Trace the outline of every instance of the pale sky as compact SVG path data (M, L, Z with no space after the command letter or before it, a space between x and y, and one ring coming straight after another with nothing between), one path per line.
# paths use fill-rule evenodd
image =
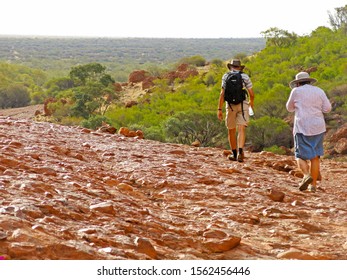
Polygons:
M334 13L336 7L343 7L347 4L347 0L238 0L172 0L168 1L162 0L1 0L0 11L0 35L70 36L107 37L145 37L168 38L234 38L261 37L261 32L273 27L277 27L301 35L309 34L319 26L329 26L328 10Z

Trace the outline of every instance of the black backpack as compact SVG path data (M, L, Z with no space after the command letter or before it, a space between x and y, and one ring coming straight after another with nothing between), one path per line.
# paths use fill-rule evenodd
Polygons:
M228 73L225 82L225 86L224 99L229 105L232 104L238 104L246 100L247 92L244 88L243 84L242 73L241 71L237 72L232 72Z

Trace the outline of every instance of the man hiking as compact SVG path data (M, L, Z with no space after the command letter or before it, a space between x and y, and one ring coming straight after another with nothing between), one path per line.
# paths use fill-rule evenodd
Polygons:
M223 119L223 113L222 109L224 101L226 104L226 112L225 123L228 130L228 136L229 144L233 154L228 155L229 160L243 162L244 158L244 151L243 151L246 138L246 132L245 130L249 121L249 105L253 110L254 102L254 93L252 87L252 83L248 75L242 72L245 66L241 64L241 59L234 59L226 65L230 71L222 76L222 86L219 99L218 108L218 118L221 122ZM238 130L238 135L236 138L236 133Z

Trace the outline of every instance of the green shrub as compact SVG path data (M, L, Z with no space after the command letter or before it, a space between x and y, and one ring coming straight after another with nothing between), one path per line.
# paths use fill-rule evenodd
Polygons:
M291 147L293 140L293 138L290 126L284 121L280 119L267 116L265 116L256 120L252 120L247 130L247 140L250 141L254 151L261 151L265 148L270 147L275 145L280 146Z
M59 123L66 126L73 126L80 125L80 124L83 119L79 117L64 117L60 119Z
M63 120L65 118L70 116L71 114L71 104L61 102L59 99L58 101L49 103L48 104L47 106L49 111L52 112L53 117L59 122ZM77 119L76 117L75 119Z
M177 113L173 116L167 119L164 124L164 130L166 137L166 141L171 142L185 144L189 145L196 140L200 141L201 146L214 146L219 138L224 134L225 130L225 126L222 126L218 120L215 113L212 113L200 111L187 111Z
M197 55L195 56L183 58L179 61L180 64L184 63L195 66L199 67L200 66L205 66L206 64L206 59L201 56Z
M286 154L285 150L281 148L276 145L270 147L264 148L264 151L272 152L272 153L280 155L284 155Z
M107 122L108 121L106 117L105 116L97 115L93 115L95 116L91 116L89 119L81 121L81 126L85 127L86 128L92 129L96 129L100 127L101 127L103 122Z
M23 107L29 105L30 101L30 95L27 88L24 86L20 84L12 84L14 85L9 85L8 87L0 89L0 108L12 108Z
M165 137L163 132L161 128L157 126L153 126L151 127L145 128L143 129L144 137L147 139L163 142L165 142Z
M224 66L224 64L223 60L219 59L214 59L210 61L210 64L215 66L220 67Z
M204 84L205 82L206 86L213 86L217 83L217 79L213 73L209 73L205 76L204 80Z

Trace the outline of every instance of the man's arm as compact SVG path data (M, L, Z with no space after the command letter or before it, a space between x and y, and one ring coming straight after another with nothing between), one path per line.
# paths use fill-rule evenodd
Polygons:
M218 105L218 111L217 115L219 120L222 121L223 117L222 108L223 108L224 100L224 88L222 88L220 94Z
M247 89L249 96L249 102L250 106L254 109L254 93L253 88L249 88Z

